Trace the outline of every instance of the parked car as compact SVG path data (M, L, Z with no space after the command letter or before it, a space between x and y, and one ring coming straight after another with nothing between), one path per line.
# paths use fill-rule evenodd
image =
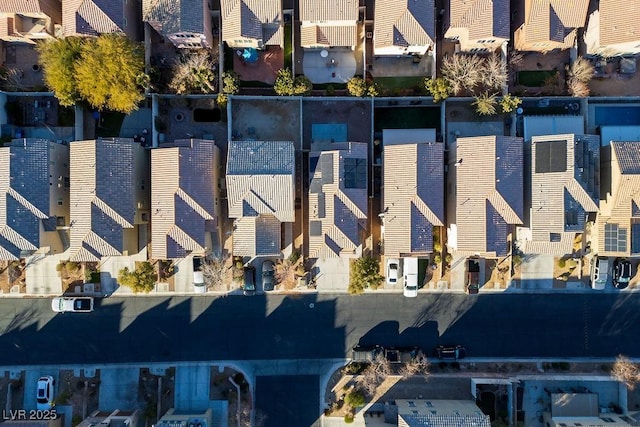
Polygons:
M594 256L591 260L590 277L591 283L591 287L595 290L604 290L608 280L609 270L609 261L607 257Z
M94 297L56 297L52 299L51 305L53 312L59 312L63 313L68 312L92 312L94 308Z
M254 295L256 290L255 285L255 268L249 265L244 267L243 272L244 270L243 294L246 296Z
M632 264L628 259L624 259L616 258L613 264L613 282L614 286L618 289L624 289L628 287L630 281L633 276L632 269Z
M465 284L465 289L468 294L478 294L480 285L479 281L480 263L478 258L468 258L466 263Z
M464 358L466 356L466 352L465 348L461 345L454 345L450 346L440 346L436 348L436 356L440 359L450 359L455 360Z
M399 260L394 258L387 259L386 274L386 280L387 284L392 285L396 285L398 280L399 274Z
M404 273L403 296L412 298L417 297L418 293L418 258L408 257L404 259L403 267Z
M274 263L270 260L265 260L262 264L262 286L264 291L272 291L275 286L275 276Z
M37 406L36 404L37 410L50 410L54 405L53 398L54 400L54 380L52 376L43 376L38 379L37 383L36 398Z
M382 354L384 350L381 346L377 345L367 346L362 346L358 345L353 348L352 353L352 361L357 362L370 362L376 359L378 354Z
M202 271L203 257L197 256L193 256L193 284L195 293L206 293L207 287L204 281L204 276Z

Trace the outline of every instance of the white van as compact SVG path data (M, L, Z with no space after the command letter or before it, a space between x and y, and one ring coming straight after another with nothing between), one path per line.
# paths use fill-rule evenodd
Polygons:
M417 297L418 293L418 258L404 258L403 263L404 276L403 293L404 297Z
M605 257L595 256L591 259L591 272L590 270L591 287L595 290L604 290L608 280L609 270L609 259Z

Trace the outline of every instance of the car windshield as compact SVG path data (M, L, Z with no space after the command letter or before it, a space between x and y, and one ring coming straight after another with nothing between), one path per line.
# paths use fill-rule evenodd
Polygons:
M39 403L44 404L48 403L47 399L45 398L38 398L37 401Z

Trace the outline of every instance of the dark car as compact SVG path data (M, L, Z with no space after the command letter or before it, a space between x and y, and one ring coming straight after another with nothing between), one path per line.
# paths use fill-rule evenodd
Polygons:
M269 260L265 260L262 264L262 286L264 291L272 291L275 285L274 268L274 263Z
M478 294L479 290L479 280L480 264L478 258L468 258L466 264L465 284L465 288L468 294Z
M440 359L448 359L455 360L464 358L466 355L466 351L464 347L460 345L455 345L451 346L440 346L436 348L436 356Z
M243 288L243 294L247 296L255 294L256 287L255 286L255 268L252 266L245 266L243 270L244 272L244 280L242 290Z
M630 281L632 276L632 266L631 262L627 259L622 259L618 258L614 261L613 268L613 282L614 286L618 289L624 289L628 287Z

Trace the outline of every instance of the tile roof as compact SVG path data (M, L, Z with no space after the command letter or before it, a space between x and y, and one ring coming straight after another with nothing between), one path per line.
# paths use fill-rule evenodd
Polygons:
M37 139L21 139L12 141L11 146L0 148L0 248L0 259L11 260L20 258L23 251L35 251L40 247L41 229L56 213L52 211L52 197L54 197L50 182L59 177L51 178L58 171L68 178L69 170L62 165L52 166L59 156L68 157L69 147L49 141ZM62 194L65 190L59 190Z
M590 0L575 0L570 2L565 0L527 0L525 21L523 25L516 33L516 48L523 50L551 50L557 48L565 49L573 46L576 35L576 29L584 26ZM535 45L546 45L539 49Z
M256 217L244 217L239 219L234 223L233 242L233 254L240 256L277 256L281 254L281 223L275 216L268 214L263 214Z
M636 220L640 218L640 163L640 142L635 141L631 142L611 142L612 157L611 162L611 190L605 201L601 201L601 208L597 220L598 226L599 248L601 253L617 256L629 256L633 253L637 253L640 243L638 233L633 231L637 230ZM615 230L624 241L625 245L611 245L617 246L615 250L607 245L606 238L608 233L604 228L615 225Z
M509 0L449 0L448 10L449 16L449 20L448 25L444 28L461 28L468 29L468 40L474 40L489 37L497 37L507 39L510 37L510 7Z
M478 427L490 427L491 425L490 419L488 415L481 414L469 415L425 415L403 414L399 414L398 418L401 418L404 423L398 425L402 425L410 427L467 427L471 426Z
M0 2L0 13L13 13L35 15L45 15L52 19L54 23L62 23L62 6L60 0L4 0Z
M631 42L635 42L640 40L640 10L640 3L634 1L614 0L601 1L599 7L600 20L599 24L600 42L600 46Z
M306 47L324 46L331 47L338 47L355 46L357 43L357 27L355 24L351 25L303 24L301 27L301 46Z
M204 253L206 246L206 235L209 231L210 226L215 220L215 210L214 177L215 145L213 141L199 140L187 140L188 145L159 148L151 151L151 187L152 257L160 259L182 258L192 252ZM182 141L176 141L177 146Z
M205 20L203 5L203 0L142 0L143 21L153 23L158 23L154 27L158 29L161 34L166 35L184 32L203 34L205 30L204 24Z
M463 252L477 252L500 256L507 255L507 232L510 225L521 224L524 212L523 199L523 138L500 136L457 138L456 156L459 162L455 168L456 180L456 207L455 222L457 229L457 250Z
M338 257L342 254L354 254L361 244L360 232L366 225L368 210L367 181L367 145L363 143L349 142L345 143L332 143L333 150L310 153L310 161L309 218L309 257L314 258Z
M433 226L444 226L444 147L442 143L399 144L384 147L384 198L385 226L384 255L397 257L411 254L428 253L433 251Z
M565 135L532 136L532 174L531 183L532 193L531 224L532 242L527 242L525 250L532 253L543 253L561 256L571 253L575 234L584 231L586 213L598 211L600 161L600 141L597 135L585 135L563 134Z
M283 42L283 33L282 26L283 22L282 11L282 3L278 0L221 0L223 31L225 40L241 38L262 39L265 45L281 45Z
M376 0L375 4L374 29L374 48L379 48L391 46L401 47L434 45L435 31L434 0L430 0L417 2L412 0L403 0L399 2L394 0Z
M321 21L357 21L359 10L359 0L300 0L300 20L316 22Z
M124 11L127 0L64 0L62 17L63 21L63 31L64 35L84 34L87 35L96 35L115 32L125 32L125 20Z
M286 141L230 141L227 162L226 173L229 213L229 217L234 218L264 214L272 214L282 222L294 222L294 188L295 162L293 142Z
M93 261L105 256L121 255L125 249L124 238L124 229L131 229L135 227L135 216L141 202L137 197L141 177L146 171L137 170L137 160L147 158L148 154L139 144L128 138L74 141L70 144L71 158L71 219L72 225L70 233L71 261Z

